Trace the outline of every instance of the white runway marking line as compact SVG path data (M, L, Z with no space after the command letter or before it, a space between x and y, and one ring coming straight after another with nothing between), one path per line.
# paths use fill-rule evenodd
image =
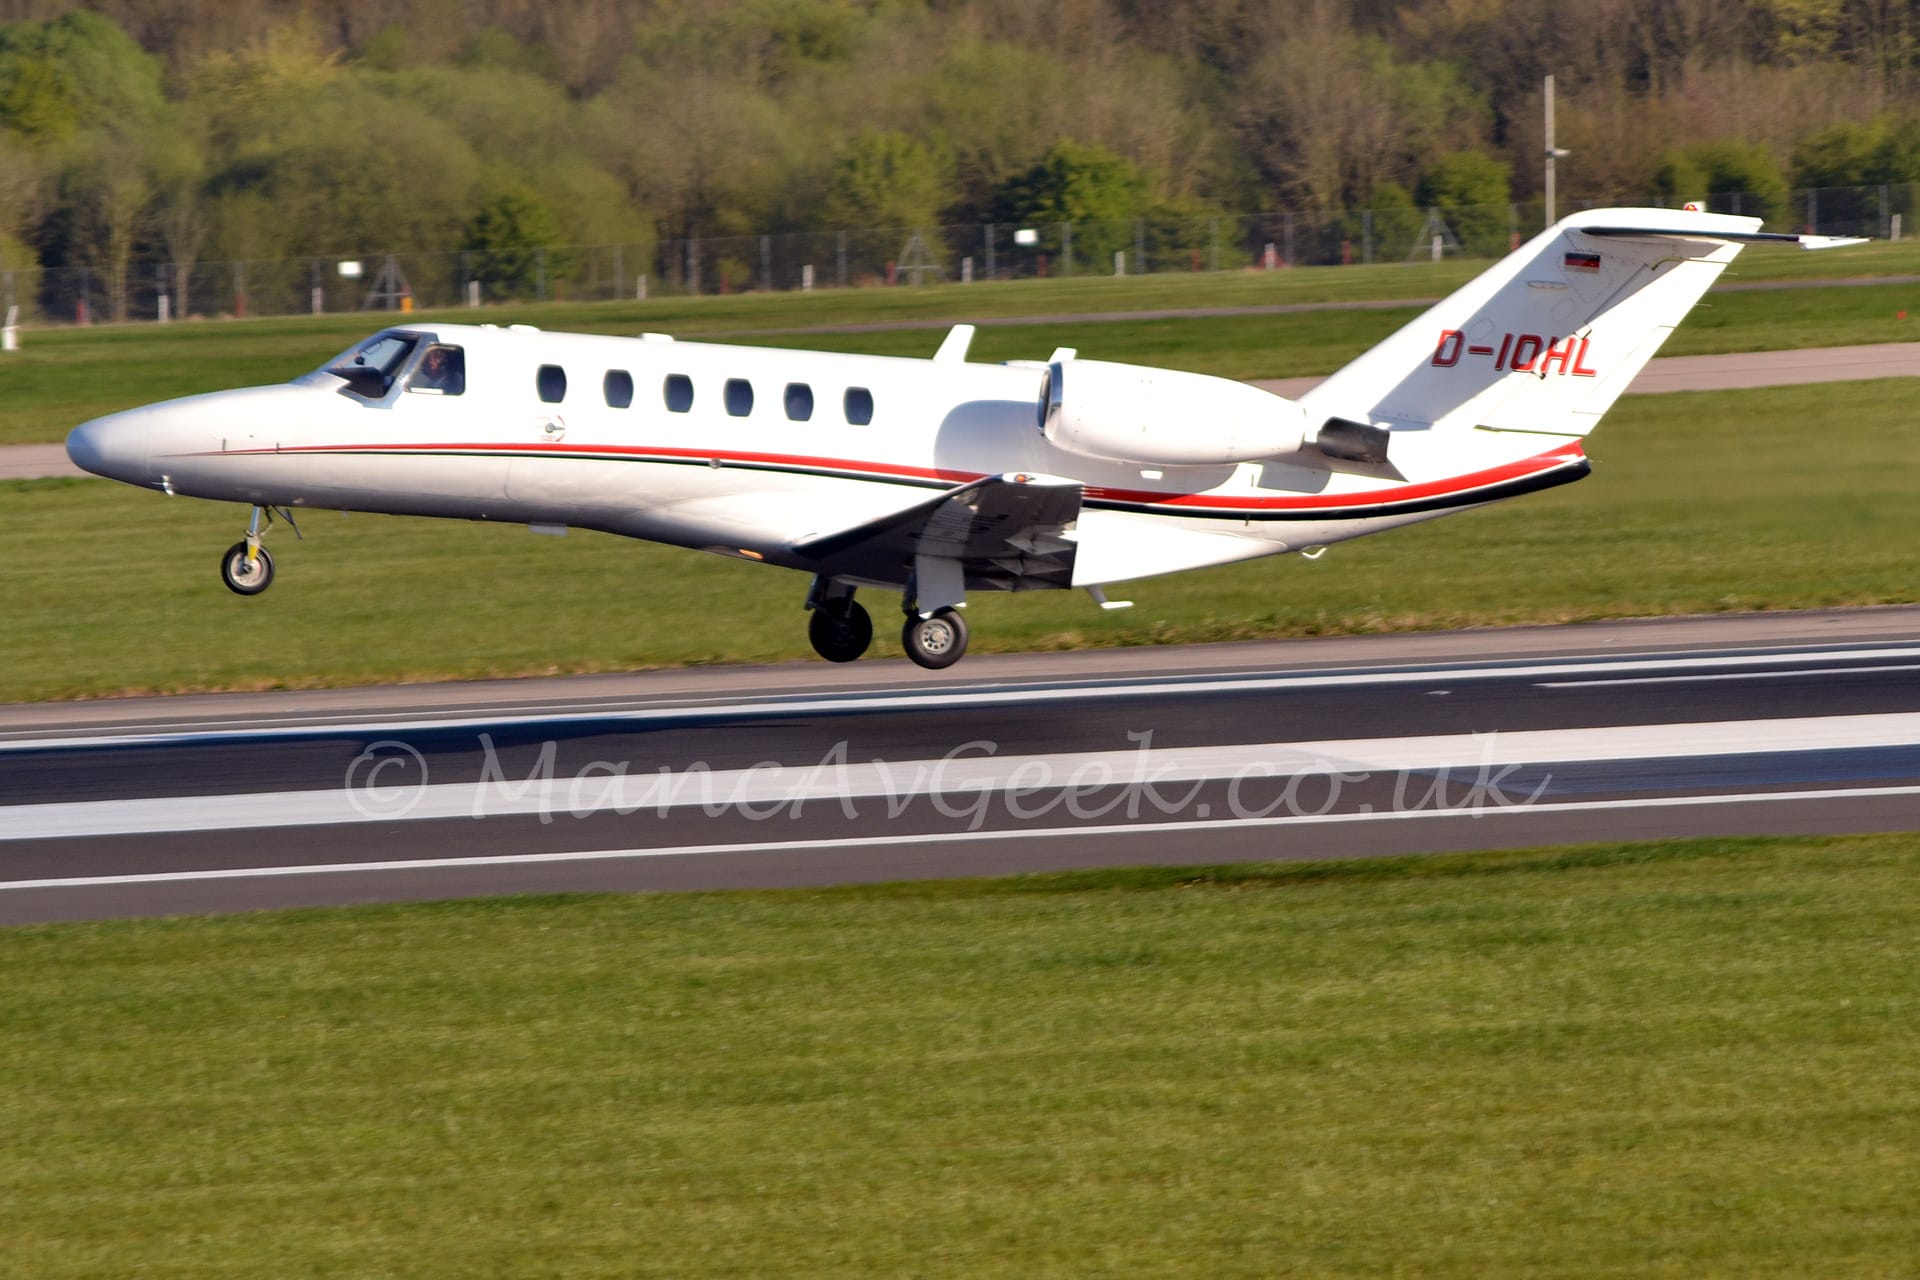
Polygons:
M641 724L668 719L722 720L752 716L845 712L969 709L1019 703L1271 691L1343 686L1356 687L1558 676L1610 676L1665 669L1735 670L1797 663L1913 658L1913 645L1835 651L1687 656L1585 658L1570 662L1548 659L1488 666L1474 663L1257 675L1225 678L1201 676L1150 677L1138 681L1061 686L1055 683L1009 687L951 686L910 693L808 694L702 705L603 710L560 717L572 724L609 723ZM306 722L258 729L190 731L0 739L0 753L134 746L315 736L316 726ZM468 712L452 717L398 721L369 717L318 726L324 733L378 733L385 736L464 729L499 729L546 723L556 718L548 714L476 715Z
M82 888L354 873L442 870L758 853L792 853L872 846L905 847L949 843L971 843L1063 837L1102 837L1314 825L1342 825L1377 822L1680 807L1715 806L1920 795L1920 786L1739 794L1715 794L1546 803L1514 808L1467 807L1183 821L1152 824L1138 823L836 838L582 851L548 852L359 863L341 863L39 879L0 882L0 892L52 888Z
M629 775L593 768L576 775L401 786L389 779L381 791L326 790L51 803L0 808L0 842L388 822L541 816L572 817L708 806L719 809L1019 790L1023 793L1238 779L1249 781L1329 773L1372 776L1422 770L1678 758L1920 745L1920 712L1867 715L1517 731L1480 734L1334 740L1013 756L990 755L990 743L967 744L939 759L756 766L738 770L662 770Z
M1537 682L1536 687L1548 689L1560 689L1709 682L1715 681L1777 679L1820 676L1872 674L1920 670L1920 664L1893 664L1739 673L1728 673L1567 681Z

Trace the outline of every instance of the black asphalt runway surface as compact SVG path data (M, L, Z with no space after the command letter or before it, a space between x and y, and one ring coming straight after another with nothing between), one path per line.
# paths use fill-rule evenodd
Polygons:
M1266 644L973 658L958 675L881 662L455 685L0 708L0 923L542 892L695 890L1004 874L1078 867L1348 857L1653 837L1920 829L1920 609L1878 609Z

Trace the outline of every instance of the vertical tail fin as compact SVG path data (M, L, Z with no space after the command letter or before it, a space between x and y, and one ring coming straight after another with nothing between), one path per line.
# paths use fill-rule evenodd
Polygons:
M1777 241L1818 249L1855 240L1760 233L1758 218L1655 209L1616 209L1581 212L1558 222L1300 399L1310 422L1342 421L1401 428L1485 429L1580 438L1590 431L1746 242Z

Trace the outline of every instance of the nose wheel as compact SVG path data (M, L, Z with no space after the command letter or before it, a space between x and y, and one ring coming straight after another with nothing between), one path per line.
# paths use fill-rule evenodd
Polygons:
M953 608L943 608L926 617L909 616L903 629L902 643L908 657L923 668L939 670L952 666L965 654L968 638L968 629L961 615Z
M274 509L255 506L252 510L246 537L228 549L221 558L221 574L224 585L234 593L244 596L253 596L265 591L274 578L274 561L262 544L263 522L271 523ZM283 510L283 516L299 537L299 531L290 510Z
M229 548L222 558L221 567L222 580L228 589L243 596L258 595L271 584L274 574L273 560L264 547L257 546L250 551L247 541L241 541Z

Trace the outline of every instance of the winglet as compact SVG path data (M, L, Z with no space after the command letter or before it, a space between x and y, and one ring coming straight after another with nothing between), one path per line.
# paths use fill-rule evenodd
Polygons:
M977 327L969 324L958 324L953 326L932 358L935 362L948 363L964 363Z

